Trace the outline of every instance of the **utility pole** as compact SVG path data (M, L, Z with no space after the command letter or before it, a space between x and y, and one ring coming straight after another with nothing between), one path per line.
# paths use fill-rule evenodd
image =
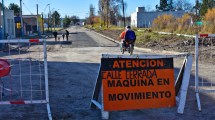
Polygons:
M126 26L125 21L125 10L124 1L122 0L123 10L123 16L124 28Z
M6 29L6 28L5 24L6 26L5 21L5 13L4 0L2 0L2 5L3 19L3 40L5 38L6 32L5 33Z
M198 21L199 17L199 2L200 1L196 0L196 4L195 8L196 10L196 14L194 22L196 28L195 32L196 32L197 35L198 33L198 29L199 29L197 24L195 23Z
M43 36L44 34L44 17L42 12L42 24Z
M52 32L53 28L53 21L52 12L54 8L50 11L50 17L51 21L49 22L51 22L50 26L51 30L51 34L53 31Z
M48 4L49 6L48 19L48 31L49 33L50 21L50 4Z
M2 36L2 38L0 39L4 39L5 35L5 15L4 8L5 10L4 5L4 0L2 0L2 5L3 19L3 25L2 32L0 36ZM3 49L4 48L4 44L0 44L0 49ZM0 16L0 18L1 18L1 17Z
M24 31L23 27L23 23L22 10L22 0L20 0L20 12L21 24L20 35L21 33L21 38L23 38Z
M199 10L199 2L200 1L196 0L196 16L198 16Z
M39 22L38 17L39 19L38 14L38 4L36 4L37 12L37 27L38 37L40 33L39 26Z
M48 6L51 4L47 4L45 8L44 12L42 12L42 23L43 35L45 31L44 30L44 18L43 13L44 15L47 7ZM49 14L48 16L48 26L49 24Z
M56 18L55 14L56 16L55 12L55 10L53 14L54 14L54 32L55 30L55 16Z

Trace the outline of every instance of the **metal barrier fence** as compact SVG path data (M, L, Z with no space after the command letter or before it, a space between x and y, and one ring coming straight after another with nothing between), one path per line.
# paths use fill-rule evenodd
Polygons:
M53 120L52 119L49 102L48 76L47 61L46 45L46 41L42 39L18 39L14 40L0 40L0 44L4 44L4 48L1 52L0 57L0 105L17 104L15 105L22 104L46 104L47 106L48 116L49 120Z
M213 66L214 57L215 53L213 52L215 49L214 42L215 44L215 34L202 34L198 35L198 33L195 38L195 87L197 103L199 111L201 111L201 104L200 100L199 93L204 92L204 93L215 92L215 82L214 77L215 79L215 74L213 74L213 71L215 71L215 68L213 68L214 64Z

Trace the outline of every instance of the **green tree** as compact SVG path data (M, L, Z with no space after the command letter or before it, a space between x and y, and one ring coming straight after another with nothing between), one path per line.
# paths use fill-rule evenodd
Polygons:
M169 0L168 7L167 9L172 11L174 9L173 4L173 0Z
M60 23L60 15L58 11L54 11L51 16L52 17L51 21L52 19L52 24L55 25L59 25Z
M63 21L63 26L64 28L69 27L69 26L71 22L71 18L70 20L69 16L66 15Z
M10 3L8 7L9 10L14 10L14 14L17 15L19 15L20 11L20 7L16 4L14 3Z
M189 0L175 0L174 4L174 8L177 10L183 10L188 11L192 10L193 6L190 2Z
M201 18L199 14L200 9L202 5L201 4L199 1L200 0L196 0L195 6L193 8L195 11L195 15L193 17L193 21L195 22L201 20Z
M208 0L203 0L203 1L200 11L200 15L203 16L205 15L205 12L206 14L209 7L208 4Z
M208 7L211 9L215 7L215 1L213 0L208 0Z
M203 0L202 5L200 11L200 15L203 16L207 13L208 9L210 9L214 7L215 5L215 1L213 0Z
M160 5L158 5L160 6L156 5L156 9L158 10L165 11L168 9L168 5L167 0L160 0Z

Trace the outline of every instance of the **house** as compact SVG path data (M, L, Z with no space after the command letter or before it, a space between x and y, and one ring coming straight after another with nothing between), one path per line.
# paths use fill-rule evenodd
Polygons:
M137 27L140 28L148 28L152 26L154 19L155 19L159 16L163 15L164 14L171 14L175 17L182 17L185 13L186 12L182 10L180 11L158 11L146 12L144 7L137 7L136 10L136 12L132 13L131 16L131 26Z
M24 34L25 35L37 34L38 32L42 32L43 28L43 24L42 20L41 15L38 15L38 18L37 15L23 15L22 18L23 18L23 22Z
M4 32L3 32L3 29L5 29L4 31L5 31L5 35L6 35L8 39L14 38L16 37L15 32L15 27L14 16L14 12L13 10L9 10L5 9L4 11L5 15L5 22L2 20L4 19L2 15L1 16L0 26L2 26L1 30L2 32L1 36L3 36ZM5 28L4 26L5 23Z

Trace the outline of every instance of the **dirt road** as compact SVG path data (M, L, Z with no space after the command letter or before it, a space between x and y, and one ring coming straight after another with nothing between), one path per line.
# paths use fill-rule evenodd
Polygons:
M54 120L97 120L101 119L101 114L100 110L91 110L89 107L100 62L101 54L109 53L110 54L120 54L118 44L112 42L86 29L78 27L71 27L70 30L69 43L60 41L58 42L54 42L54 39L47 39L48 56L49 82L50 98L50 102L52 115ZM110 116L110 120L137 120L150 119L163 120L167 119L171 120L190 119L206 119L210 120L214 119L215 115L214 110L215 97L211 95L201 94L203 111L202 112L198 112L196 103L195 99L194 82L194 77L195 76L191 75L190 85L188 93L186 106L185 108L185 112L183 115L177 114L177 108L149 109L137 110L131 111L127 111L111 112ZM47 114L45 105L30 105L18 106L8 106L0 107L1 114L0 115L0 119L5 120L47 120ZM176 77L182 62L182 59L176 59L174 65L176 67L175 72L175 77ZM147 53L148 52L140 51L135 50L134 53L137 54Z

